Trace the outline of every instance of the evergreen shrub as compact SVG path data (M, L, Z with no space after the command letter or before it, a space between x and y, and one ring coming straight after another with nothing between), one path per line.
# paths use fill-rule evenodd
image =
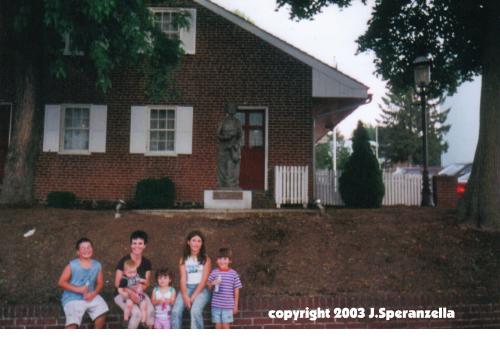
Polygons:
M360 120L358 126L354 133L352 141L353 143L353 152L347 161L345 167L339 180L339 188L341 195L346 207L355 208L376 208L380 207L385 193L385 189L382 177L382 173L377 160L371 148L367 131L363 126Z

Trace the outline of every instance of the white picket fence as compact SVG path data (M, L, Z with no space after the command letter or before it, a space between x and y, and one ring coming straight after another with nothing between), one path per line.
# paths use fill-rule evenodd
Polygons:
M420 206L421 202L422 176L413 174L399 175L394 175L389 172L383 172L383 178L385 189L385 194L381 205L397 205Z
M340 193L338 189L338 179L340 175L338 171L336 177L333 170L317 170L316 173L315 183L316 193L316 197L321 200L322 205L339 206L344 205Z
M418 175L394 175L390 172L383 172L383 180L385 188L385 193L382 204L386 206L393 205L398 205L419 206L421 202L422 176ZM320 199L323 205L335 205L340 206L344 204L341 198L338 188L338 178L341 176L339 171L336 178L332 170L317 170L315 184L317 198Z
M308 203L308 166L275 166L275 201L278 208L280 208L282 204L302 204L305 209Z

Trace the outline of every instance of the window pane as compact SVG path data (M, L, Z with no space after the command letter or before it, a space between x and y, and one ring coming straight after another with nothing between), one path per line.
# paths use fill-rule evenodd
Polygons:
M158 133L160 132L157 131L152 131L150 134L150 138L151 142L157 142L159 139Z
M151 141L150 144L150 151L158 151L158 142L154 141L156 142Z
M158 151L165 151L166 149L166 142L164 141L162 141L158 143Z
M156 128L163 129L167 128L166 127L166 121L164 120L160 120L158 123Z
M72 135L73 131L66 131L64 135L64 149L72 149Z
M156 119L157 121L158 117L158 110L154 109L152 109L151 112L151 119Z
M89 109L85 108L81 108L79 113L78 126L75 127L79 128L83 128L88 129L89 127Z
M164 13L165 30L167 31L171 31L172 29L172 13L170 12L166 13Z
M166 118L166 110L159 110L159 114L158 118L161 119L165 120Z
M69 130L65 132L64 139L64 150L88 150L89 140L89 130Z
M154 20L155 24L168 38L175 39L179 39L180 33L180 29L178 25L175 17L176 13L171 11L164 11L155 13Z
M67 109L66 110L65 117L65 121L64 125L66 128L70 128L73 127L72 124L72 116L73 110L69 108Z
M156 120L151 119L150 126L151 129L158 129L159 127L159 121L155 119Z
M263 141L263 131L259 129L260 130L251 130L250 133L250 139L249 141L250 147L258 147L263 146L264 142Z
M236 114L235 112L235 117L239 120L242 126L245 124L245 113L241 112L237 112Z
M168 131L166 136L166 140L170 142L173 142L175 138L175 134L174 131Z
M162 141L166 141L166 133L168 132L164 131L159 131L158 134L158 140Z
M167 32L169 29L169 22L168 13L163 13L163 18L161 28L162 32Z
M173 119L169 119L167 120L167 124L166 128L169 129L175 129L175 120Z
M174 141L167 141L167 150L170 151L174 151Z
M89 108L81 108L69 107L65 109L64 118L64 133L63 146L64 150L88 150L89 146Z
M259 112L260 113L250 113L249 119L250 121L250 126L262 126L263 124L263 114Z

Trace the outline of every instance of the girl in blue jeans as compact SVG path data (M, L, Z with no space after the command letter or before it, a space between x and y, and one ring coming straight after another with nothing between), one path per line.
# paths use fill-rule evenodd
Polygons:
M187 237L183 255L180 259L179 265L180 279L180 292L177 297L172 310L171 319L171 324L173 329L181 329L183 312L186 307L190 310L191 326L192 329L204 329L203 314L203 310L210 299L210 292L206 286L209 274L211 270L211 260L206 254L203 234L199 231L191 231Z

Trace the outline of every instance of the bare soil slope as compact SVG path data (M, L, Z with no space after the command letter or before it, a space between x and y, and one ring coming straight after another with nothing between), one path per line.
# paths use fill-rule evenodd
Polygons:
M152 260L154 268L166 266L176 270L186 234L191 230L198 229L205 233L208 253L213 259L218 247L229 246L234 250L234 268L240 272L244 286L241 295L305 295L332 294L341 292L374 293L380 292L423 293L496 294L500 286L500 234L461 229L458 225L453 211L434 209L408 208L401 207L367 210L331 209L326 216L302 213L291 213L278 216L258 215L230 220L217 220L191 215L168 218L124 212L122 218L115 220L113 211L92 211L39 208L27 209L0 209L0 299L2 303L37 303L58 300L61 292L57 287L57 279L63 268L74 255L74 242L85 235L94 241L95 257L103 264L105 276L105 295L113 294L113 277L116 261L129 251L129 234L136 229L142 229L149 233L150 239L145 255ZM34 236L24 238L23 233L36 227Z

